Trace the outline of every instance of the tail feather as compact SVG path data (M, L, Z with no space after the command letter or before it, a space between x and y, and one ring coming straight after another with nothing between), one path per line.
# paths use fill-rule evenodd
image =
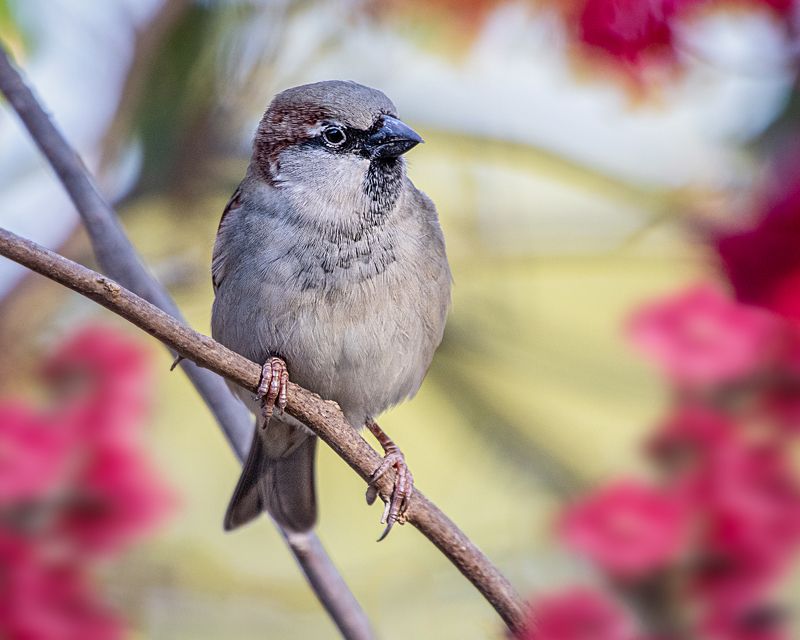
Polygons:
M271 460L272 464L268 465L264 485L264 500L266 509L283 527L292 531L301 532L311 529L316 524L317 512L314 472L315 455L317 438L309 435L289 456Z
M228 531L248 523L265 510L284 528L298 533L311 529L316 522L317 513L314 474L315 454L317 437L301 434L293 429L294 435L304 436L283 455L272 456L267 453L267 447L274 449L273 442L265 442L264 437L269 438L274 427L271 422L265 435L257 428L247 459L225 515L224 526ZM286 430L276 428L273 433L275 437Z
M230 531L246 524L257 517L265 508L258 489L258 481L262 474L262 468L264 464L264 448L260 440L259 430L256 426L248 455L244 464L238 481L226 511L224 522L224 530Z

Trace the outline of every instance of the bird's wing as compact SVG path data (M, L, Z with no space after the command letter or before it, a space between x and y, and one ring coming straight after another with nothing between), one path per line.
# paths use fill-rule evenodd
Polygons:
M225 232L226 225L230 223L234 211L241 207L242 202L241 193L241 185L234 192L227 204L223 212L219 223L212 256L212 265L211 269L212 279L212 284L215 291L217 290L225 274L225 252L223 249L223 236Z

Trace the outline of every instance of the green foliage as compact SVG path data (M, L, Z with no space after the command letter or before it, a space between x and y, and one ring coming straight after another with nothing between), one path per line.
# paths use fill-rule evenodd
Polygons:
M185 160L195 160L203 155L191 152L207 141L194 135L198 129L203 129L205 119L213 104L214 66L208 52L213 50L214 11L206 5L195 3L188 8L174 25L160 48L153 53L151 65L147 68L145 86L138 96L138 103L135 108L134 125L144 147L144 163L139 185L141 191L150 192L168 190L181 180L180 171L185 165Z
M16 3L12 0L0 0L0 39L4 47L8 48L13 52L28 49L30 44L30 39L23 28L16 11Z

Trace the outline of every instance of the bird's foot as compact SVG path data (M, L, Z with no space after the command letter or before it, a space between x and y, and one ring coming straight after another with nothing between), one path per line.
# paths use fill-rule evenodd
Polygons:
M271 356L263 366L261 379L257 390L256 397L261 403L263 422L263 429L268 424L276 406L281 412L285 409L287 402L287 389L289 378L288 370L286 364L281 358Z
M372 505L378 496L377 482L390 468L395 468L395 477L394 486L390 497L385 500L385 506L381 522L387 526L377 541L380 541L387 537L395 522L404 523L408 502L413 492L413 477L406 463L404 454L382 429L373 420L368 419L366 425L369 430L376 438L381 445L385 453L383 460L379 466L370 477L366 494L367 503Z

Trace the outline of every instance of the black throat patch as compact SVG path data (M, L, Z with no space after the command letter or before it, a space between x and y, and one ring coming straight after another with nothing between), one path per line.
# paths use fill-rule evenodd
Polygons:
M381 224L384 218L395 206L399 197L402 187L404 172L402 158L390 158L371 161L363 183L363 190L370 203L367 213L367 224Z
M317 290L333 296L335 291L352 284L369 280L383 273L397 258L394 244L396 239L390 222L402 190L405 172L403 160L398 158L372 160L363 181L363 191L369 205L356 216L348 220L315 221L303 216L283 214L281 218L298 228L297 240L289 249L286 257L296 262L298 266L296 275L302 290Z

